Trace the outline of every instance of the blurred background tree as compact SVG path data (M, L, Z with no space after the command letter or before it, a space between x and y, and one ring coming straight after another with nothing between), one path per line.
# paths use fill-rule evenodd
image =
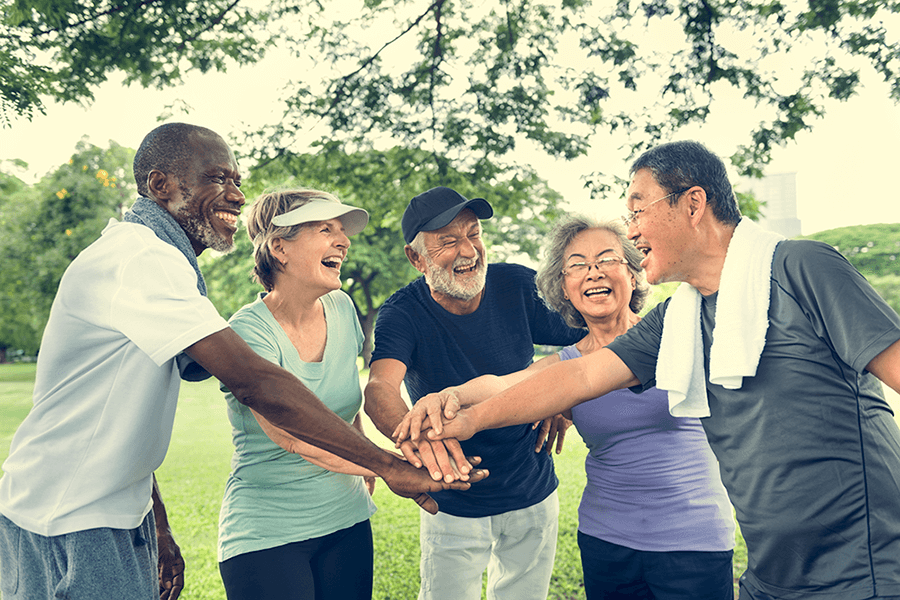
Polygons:
M132 172L133 151L112 142L107 150L81 141L70 160L32 186L28 186L11 174L0 172L0 259L3 265L0 276L0 348L13 348L29 356L37 352L52 302L64 271L79 252L96 239L110 218L119 218L134 199L136 192Z

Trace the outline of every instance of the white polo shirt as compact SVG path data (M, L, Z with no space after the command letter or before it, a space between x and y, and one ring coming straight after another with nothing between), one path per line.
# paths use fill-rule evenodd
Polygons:
M111 221L100 237L73 261L62 278L41 343L34 393L34 406L16 433L0 481L0 513L25 529L48 537L97 527L136 528L151 508L151 475L162 463L170 441L180 381L174 357L190 345L228 326L209 301L198 292L196 273L183 255L144 225Z

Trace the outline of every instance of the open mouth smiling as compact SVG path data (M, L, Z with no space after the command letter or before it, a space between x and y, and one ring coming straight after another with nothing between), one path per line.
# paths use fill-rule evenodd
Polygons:
M476 270L478 265L477 261L469 265L459 266L454 268L453 270L455 274L462 274L460 275L471 273Z
M327 257L320 262L328 268L340 270L343 258L339 257Z
M603 286L605 287L602 287L591 288L583 292L584 297L604 296L608 296L611 292L611 288Z
M238 220L238 215L227 211L221 210L215 210L214 213L215 217L222 221L232 228L236 228Z

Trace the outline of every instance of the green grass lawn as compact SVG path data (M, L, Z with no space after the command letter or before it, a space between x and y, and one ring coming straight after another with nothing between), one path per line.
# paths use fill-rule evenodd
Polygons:
M184 600L225 600L225 595L217 569L216 544L218 512L231 457L230 426L227 420L224 400L214 381L182 384L173 437L167 457L157 476L171 524L187 564ZM375 577L373 598L380 600L408 600L416 597L419 583L418 508L412 501L396 497L379 481L374 498L379 510L372 519L375 548ZM554 459L560 482L560 521L558 547L549 597L556 600L585 598L581 586L581 568L576 539L577 510L585 480L583 464L587 449L572 427L563 453ZM0 461L7 456L13 433L30 408L34 374L34 364L0 365ZM740 537L735 555L736 576L746 567L746 553ZM379 434L370 423L367 430L375 442L389 448L388 441Z

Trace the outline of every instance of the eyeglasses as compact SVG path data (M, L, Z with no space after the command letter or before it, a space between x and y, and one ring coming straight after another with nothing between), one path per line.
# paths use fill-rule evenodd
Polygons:
M634 211L630 211L628 215L624 216L623 220L626 226L630 227L632 223L638 223L639 215L645 211L651 206L672 196L679 196L692 188L693 186L678 191L671 193L658 199L653 201L646 205L641 209Z
M599 273L604 273L608 272L620 264L624 264L628 261L620 257L614 255L605 257L597 260L588 262L582 261L569 264L562 270L562 274L568 277L575 278L580 278L586 276L592 266L596 266Z

